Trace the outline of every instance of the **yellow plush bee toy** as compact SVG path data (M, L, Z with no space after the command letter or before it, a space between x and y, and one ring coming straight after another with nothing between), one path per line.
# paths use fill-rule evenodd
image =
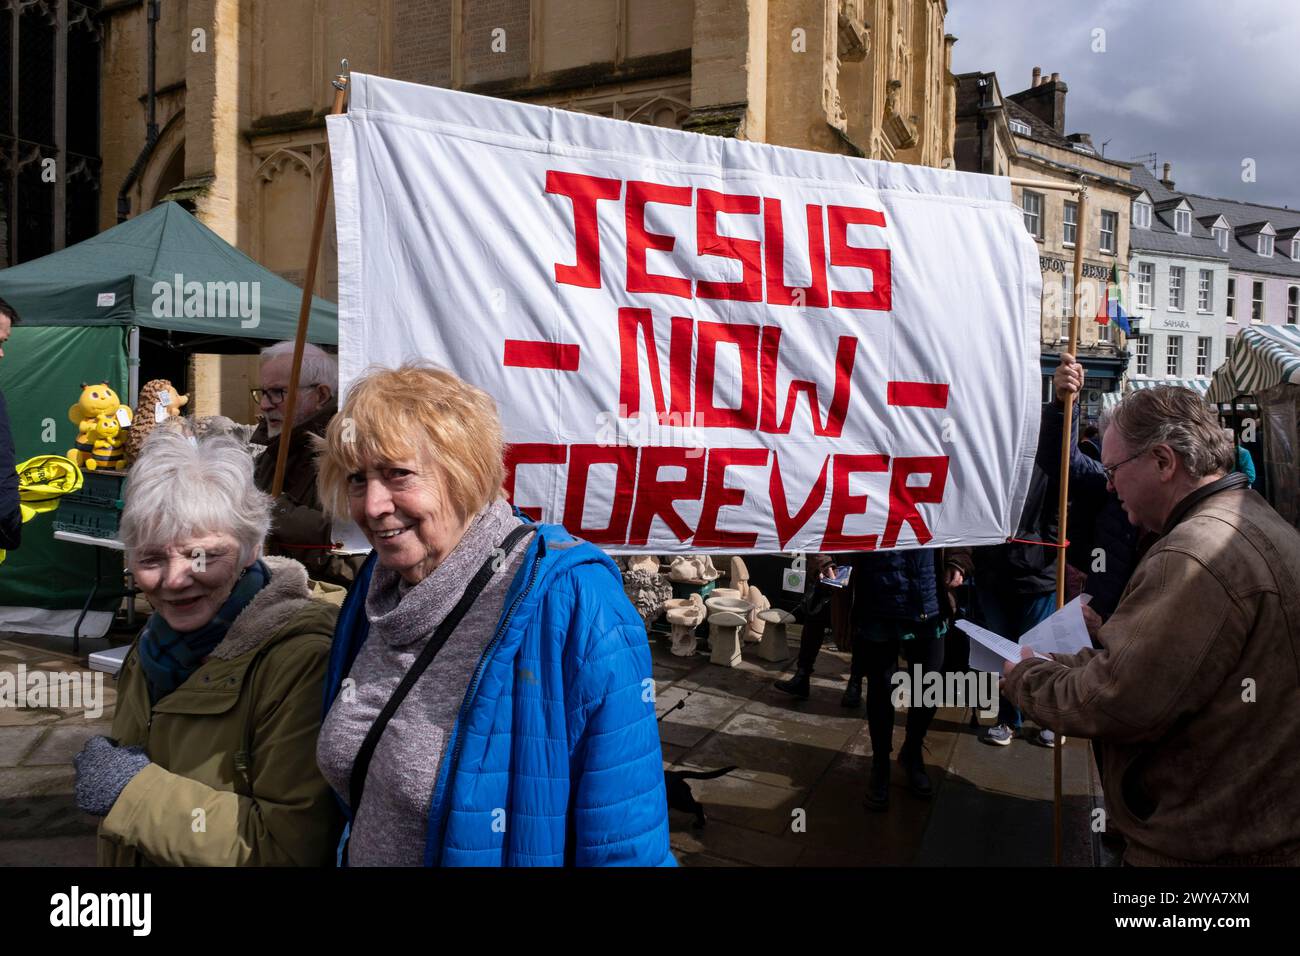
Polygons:
M67 457L79 466L92 470L98 468L125 469L125 461L121 453L122 436L121 429L130 427L132 421L131 408L122 405L116 393L107 383L83 384L80 399L69 409L69 419L79 427L73 448L68 451ZM106 416L113 419L114 425L110 428L101 420Z
M125 456L123 447L124 435L117 414L102 413L96 417L94 427L88 435L93 441L91 456L85 460L84 467L88 470L124 470L126 466ZM120 406L119 410L125 410L125 406Z

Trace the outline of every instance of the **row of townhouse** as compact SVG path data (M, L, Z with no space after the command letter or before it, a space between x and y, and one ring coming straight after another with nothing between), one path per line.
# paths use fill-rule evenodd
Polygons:
M1077 195L1059 189L1012 185L1013 199L1022 207L1026 228L1039 245L1043 285L1041 355L1043 399L1051 398L1051 377L1067 339L1074 306L1073 265L1076 244L1082 242L1082 311L1078 352L1086 371L1081 403L1084 417L1095 421L1108 395L1119 395L1129 358L1124 335L1112 324L1102 326L1094 321L1109 278L1115 274L1122 286L1128 279L1131 206L1142 190L1131 182L1132 165L1102 156L1087 133L1065 133L1065 106L1068 88L1058 74L1045 75L1035 67L1029 88L1003 96L995 72L976 72L956 75L956 130L953 156L958 169L1044 183L1076 186L1086 176L1085 222L1080 223Z
M1130 309L1139 320L1130 344L1129 380L1134 387L1173 379L1204 391L1214 369L1223 363L1233 335L1253 324L1297 324L1300 320L1300 211L1177 192L1168 162L1159 180L1143 166L1133 166L1132 182L1143 190L1133 203L1130 249Z
M1061 190L1013 183L1012 197L1022 208L1026 229L1039 244L1043 284L1041 356L1044 401L1051 397L1050 377L1068 336L1074 300L1073 263L1076 241L1083 244L1082 317L1078 352L1087 372L1081 401L1084 417L1093 420L1126 390L1174 381L1206 392L1213 371L1225 361L1232 336L1252 324L1296 324L1300 319L1300 212L1286 208L1218 199L1177 191L1167 163L1161 179L1143 165L1107 158L1096 150L1088 133L1065 133L1066 83L1035 68L1028 89L1003 96L995 72L957 74L955 160L958 169L1039 182L1075 185L1087 177L1086 223L1079 223L1077 196ZM1110 275L1119 277L1124 307L1133 320L1132 335L1094 321Z

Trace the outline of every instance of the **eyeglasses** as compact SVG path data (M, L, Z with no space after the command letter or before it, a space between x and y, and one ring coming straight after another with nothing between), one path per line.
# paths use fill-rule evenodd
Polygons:
M250 388L250 393L255 403L260 405L264 395L269 400L272 406L277 406L283 403L287 395L288 388L278 387L280 388ZM316 383L297 386L301 389L314 388Z
M1107 480L1110 485L1114 483L1115 474L1122 465L1132 461L1146 454L1151 449L1147 449L1111 466L1103 466L1103 471Z

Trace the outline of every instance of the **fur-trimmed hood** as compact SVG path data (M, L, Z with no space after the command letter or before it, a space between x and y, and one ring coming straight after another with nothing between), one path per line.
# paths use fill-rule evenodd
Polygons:
M317 602L309 595L307 573L303 565L293 559L273 556L263 556L263 560L270 574L270 580L236 618L229 628L226 635L210 655L221 660L232 660L257 649L278 634L299 612Z

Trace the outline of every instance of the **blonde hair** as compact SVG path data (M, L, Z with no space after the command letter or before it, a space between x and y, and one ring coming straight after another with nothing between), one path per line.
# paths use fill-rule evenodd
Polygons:
M370 369L352 384L343 407L331 421L323 439L319 440L318 491L325 510L333 516L348 516L348 476L379 463L389 463L412 458L441 470L449 499L460 520L468 519L504 492L504 439L495 403L488 394L450 372L427 363L404 364L396 369Z

